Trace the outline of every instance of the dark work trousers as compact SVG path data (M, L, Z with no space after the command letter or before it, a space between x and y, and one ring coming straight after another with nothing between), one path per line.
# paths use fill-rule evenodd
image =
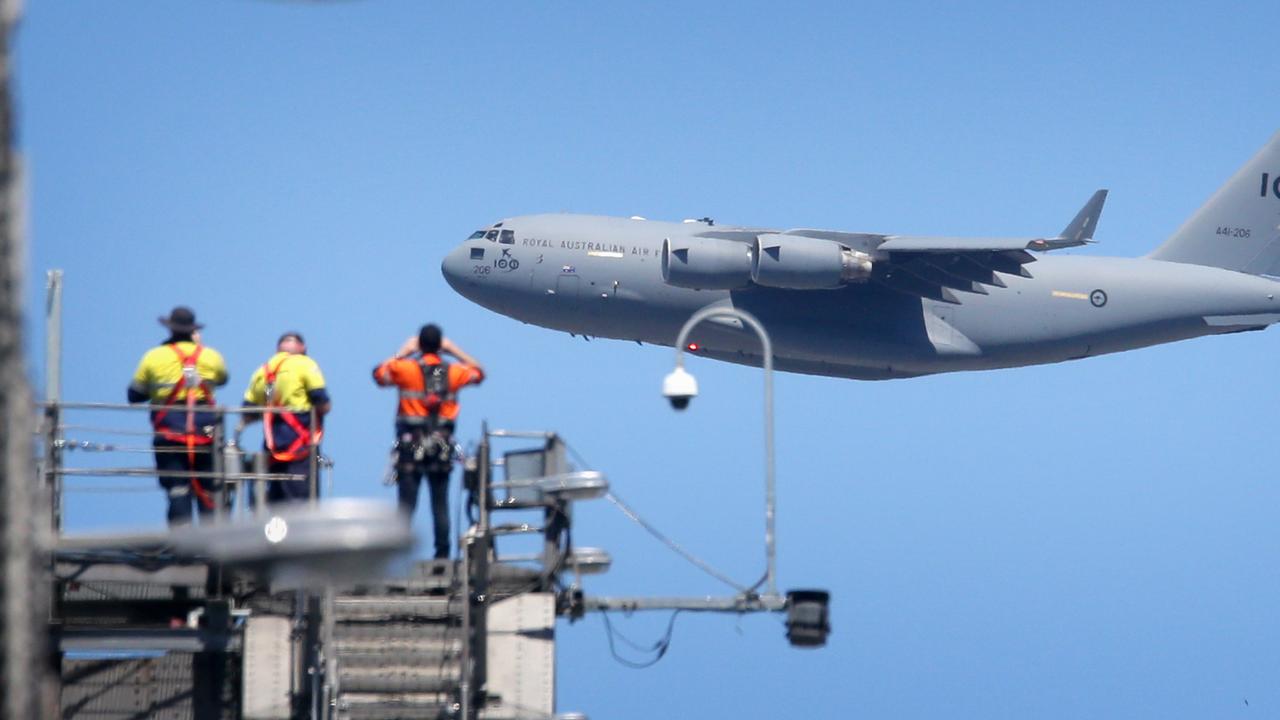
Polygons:
M450 473L447 464L442 470L437 463L427 463L416 461L402 453L397 469L398 502L401 510L411 518L416 509L421 481L425 475L429 489L433 518L435 558L449 558L451 546L448 500L448 489Z
M194 504L202 518L211 516L221 488L221 482L211 478L195 479L182 473L191 471L210 472L213 466L211 445L199 445L194 447L194 453L188 453L186 444L157 437L153 444L155 451L155 460L161 487L166 490L168 498L167 520L170 525L191 524ZM211 504L200 501L193 485L197 481L209 499Z
M268 504L302 501L310 500L310 456L305 456L297 460L289 461L279 461L272 458L268 463L268 472L274 474L290 474L301 475L303 479L299 480L275 480L269 481L266 494L266 500ZM319 496L319 486L318 481L316 487L317 499Z

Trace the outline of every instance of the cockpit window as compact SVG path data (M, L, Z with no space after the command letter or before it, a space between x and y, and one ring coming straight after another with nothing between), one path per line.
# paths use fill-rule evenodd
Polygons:
M475 231L469 236L468 240L472 240L479 239L483 238L485 234L485 231Z
M499 244L514 244L515 240L514 235L514 231L510 230L502 230L500 235Z
M498 238L499 232L498 230L489 230L485 235L485 239L490 241L494 241Z

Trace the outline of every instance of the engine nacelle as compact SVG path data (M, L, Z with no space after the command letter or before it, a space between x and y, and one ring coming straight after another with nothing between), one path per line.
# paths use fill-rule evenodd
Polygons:
M851 249L835 241L794 235L763 234L756 237L752 257L751 280L762 286L789 289L832 289L854 282L866 281L872 270L872 259L868 254Z
M681 288L712 290L727 290L745 287L750 284L752 272L752 246L747 243L715 238L693 238L664 239L661 258L662 277L667 284Z

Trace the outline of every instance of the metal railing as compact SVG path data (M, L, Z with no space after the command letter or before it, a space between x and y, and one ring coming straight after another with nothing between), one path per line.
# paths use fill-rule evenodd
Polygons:
M280 413L289 409L252 406L234 407L201 404L190 411L215 416L214 423L201 429L208 442L188 448L168 441L147 446L142 438L160 439L160 433L151 426L151 414L163 410L180 417L189 411L185 405L173 406L92 402L43 402L40 426L35 430L41 447L39 473L51 494L51 526L60 535L67 492L110 493L154 491L156 486L84 484L68 485L67 479L150 478L173 476L209 481L214 488L215 504L213 515L214 522L233 516L262 513L266 506L266 483L271 482L307 482L307 499L313 504L319 499L321 476L326 470L331 490L333 461L321 454L318 443L309 444L306 473L268 473L270 463L266 449L247 453L241 442L241 434L249 422L260 421L267 412ZM143 454L162 455L189 455L207 458L207 469L160 470L154 465L142 466L134 462L111 462L115 459ZM69 462L74 455L95 455L105 459L100 463ZM310 437L316 437L321 426L316 411L310 410ZM112 422L106 415L133 415L129 424ZM240 419L229 435L226 428L228 416Z

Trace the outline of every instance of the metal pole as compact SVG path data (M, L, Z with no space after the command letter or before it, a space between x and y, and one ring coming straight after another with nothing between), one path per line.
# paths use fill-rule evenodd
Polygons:
M309 461L308 466L309 492L310 502L313 506L319 501L319 446L313 442L309 442L308 455ZM314 441L317 430L317 409L313 406L310 411L309 424L309 437Z
M55 269L47 272L46 336L45 399L48 403L59 403L61 396L61 342L63 271Z
M52 531L55 536L61 533L62 526L62 508L63 500L61 468L60 423L61 379L62 302L63 274L61 270L52 270L47 273L45 379L46 426L45 453L46 486L50 494Z
M334 716L334 702L340 692L337 664L334 609L336 591L332 585L325 585L321 602L321 655L323 663L323 681L320 701L322 705L319 713L322 720L331 720Z
M225 465L224 426L222 416L219 415L212 434L212 441L209 446L209 451L212 455L211 460L211 472L221 479L218 489L214 494L215 499L214 518L215 522L222 522L226 520L226 511L229 488L227 480L228 470Z
M489 532L492 478L491 437L486 421L482 425L482 437L477 453L477 488L479 511L478 522L464 533L460 545L462 582L462 619L463 641L462 674L460 689L460 719L474 720L482 709L476 702L487 683L487 614L489 603L489 571L492 548L492 538Z
M776 582L776 554L775 521L776 509L775 478L773 375L773 354L771 341L763 325L752 315L740 309L726 306L717 307L712 306L696 311L682 327L675 344L677 368L683 368L684 353L689 335L695 326L711 317L735 317L753 329L761 340L763 355L764 385L764 431L766 486L765 515L765 539L766 561L765 588L768 595L777 595Z
M462 590L461 594L462 604L461 614L462 626L462 646L461 669L462 675L459 688L460 716L463 720L471 720L472 667L471 648L472 621L471 614L471 554L473 550L473 532L463 533L460 551L461 559Z
M478 451L478 477L479 511L478 526L482 535L487 535L489 527L490 493L491 478L490 439L487 422L483 422L482 427L482 439Z
M561 534L570 522L570 503L557 501L549 503L544 513L543 582L550 585L560 561L561 553L569 549L562 550L559 544ZM565 456L566 451L564 443L558 436L553 434L547 439L543 475L548 476L558 475L567 471Z

